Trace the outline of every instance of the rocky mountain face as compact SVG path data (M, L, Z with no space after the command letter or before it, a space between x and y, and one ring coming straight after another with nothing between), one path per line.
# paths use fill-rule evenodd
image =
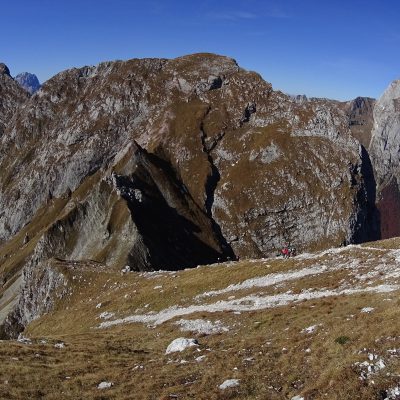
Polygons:
M63 279L53 267L55 260L87 260L112 269L150 270L155 269L178 269L230 258L263 257L273 255L286 242L293 243L301 251L375 239L380 235L379 217L375 203L375 181L369 154L352 135L352 121L361 121L366 130L371 101L347 104L321 99L295 99L276 91L256 73L243 70L230 58L207 54L197 54L171 60L149 59L111 62L62 72L45 83L39 92L28 99L27 95L7 73L3 73L5 84L1 94L15 91L19 93L7 115L3 111L4 132L0 140L0 280L0 323L8 336L14 335L47 308L47 296L41 295L62 286Z
M41 86L39 81L36 75L31 73L25 72L16 75L14 79L27 91L32 95L33 94L40 89Z

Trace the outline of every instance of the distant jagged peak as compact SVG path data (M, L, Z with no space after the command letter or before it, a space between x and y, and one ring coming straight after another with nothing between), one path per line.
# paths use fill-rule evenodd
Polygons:
M369 97L367 97L359 96L354 99L344 102L343 104L347 112L352 113L356 113L365 112L366 109L367 111L372 113L372 111L374 107L377 100L373 98Z
M288 94L289 98L296 103L300 104L307 103L309 100L306 95L302 94L298 95Z
M338 103L338 101L333 99L321 97L308 97L307 95L303 94L299 94L295 95L291 94L287 94L288 97L294 102L301 105L306 103L315 102L328 102L333 104L334 103Z
M41 86L39 81L36 75L28 72L24 72L19 74L14 78L14 79L26 90L31 94L33 94L40 89Z
M10 76L10 71L6 64L2 63L0 63L0 75L6 75Z
M354 99L349 102L351 102L355 103L357 105L362 105L368 103L375 102L376 100L377 99L365 96L359 96Z

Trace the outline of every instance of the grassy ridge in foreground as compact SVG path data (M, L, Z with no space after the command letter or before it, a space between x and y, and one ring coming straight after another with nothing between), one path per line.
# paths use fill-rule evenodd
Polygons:
M222 264L177 272L135 273L122 274L118 272L70 271L73 284L71 294L60 302L55 310L32 323L25 334L32 343L0 342L0 398L9 399L35 398L39 399L167 399L172 398L221 399L285 399L300 396L306 399L373 399L396 398L394 393L400 379L400 351L398 286L400 282L399 238L363 246L353 246L285 260L271 259ZM179 337L197 338L200 345L178 353L164 354L170 342ZM198 329L212 325L218 333L181 332L189 319ZM128 317L140 318L151 323L119 323L109 328L99 329L101 323L117 321ZM222 390L217 387L227 379L240 379L238 387ZM101 390L96 387L101 381L112 382L111 388ZM172 311L174 317L161 323L158 317ZM193 309L202 311L189 313Z

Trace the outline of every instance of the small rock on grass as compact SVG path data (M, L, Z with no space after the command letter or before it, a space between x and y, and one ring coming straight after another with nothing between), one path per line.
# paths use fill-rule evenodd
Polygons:
M363 307L365 308L361 309L361 313L370 313L375 310L374 309L373 307L372 307Z
M177 338L170 343L166 350L166 351L165 355L173 352L180 352L186 349L186 348L194 346L198 346L198 342L196 339L178 338Z
M106 389L111 388L114 384L112 382L102 381L102 382L98 384L97 388L100 389Z
M227 379L229 380L225 380L220 386L219 384L219 389L223 390L229 388L238 387L240 384L240 380L238 379Z

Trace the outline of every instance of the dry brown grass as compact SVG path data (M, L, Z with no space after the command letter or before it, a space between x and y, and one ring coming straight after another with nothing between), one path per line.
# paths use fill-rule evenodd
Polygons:
M400 348L399 325L399 304L397 292L385 294L362 293L350 296L338 296L299 302L279 307L236 314L230 311L214 313L203 312L185 317L221 321L230 331L212 335L180 332L174 319L152 328L138 323L121 325L106 329L94 329L100 323L99 314L104 311L115 312L117 317L160 310L175 304L184 305L194 304L194 296L207 290L224 288L230 284L271 273L293 270L316 264L338 263L338 254L326 254L314 259L269 260L257 262L244 261L171 273L147 274L132 273L121 275L118 271L66 270L73 285L73 294L60 302L55 311L33 322L25 334L33 339L33 344L0 342L0 398L15 399L29 398L36 399L171 399L287 399L300 394L306 399L379 399L380 391L398 385L400 370L400 356L389 357L388 349ZM252 294L285 292L290 289L294 292L307 288L335 288L340 280L349 280L348 271L339 270L284 284L280 287L261 288L234 293L236 297ZM386 368L371 376L368 381L360 381L360 370L353 364L367 360L370 352L384 359ZM197 338L201 346L165 356L165 349L172 340L180 336ZM354 248L340 254L340 260L351 262L355 257L366 262L373 257L373 252ZM218 387L224 379L240 378L240 387L221 391ZM398 239L373 245L382 248L395 248L400 243ZM102 381L114 382L112 389L99 390L96 386ZM305 334L302 329L317 324L316 332ZM368 306L375 309L371 314L361 313L361 309ZM66 347L60 350L53 345L61 340ZM201 363L194 360L200 355L207 356ZM233 293L225 293L226 300ZM224 299L223 295L211 300Z

